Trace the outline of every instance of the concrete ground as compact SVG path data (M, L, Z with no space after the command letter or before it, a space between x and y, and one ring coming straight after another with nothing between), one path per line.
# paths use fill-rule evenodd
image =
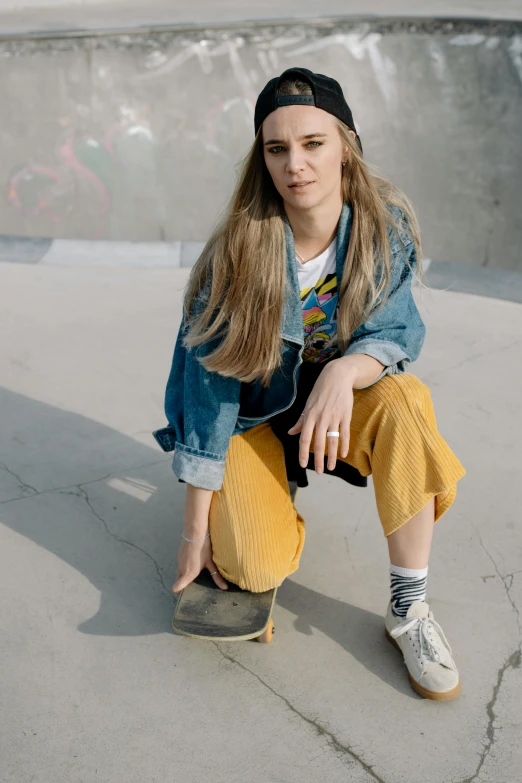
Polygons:
M462 696L449 703L426 702L411 690L401 658L384 639L383 616L388 599L388 559L370 482L366 490L310 472L310 487L299 491L296 505L306 520L307 537L300 568L280 588L275 609L276 636L272 644L206 642L173 635L170 625L185 490L171 472L171 457L156 446L150 431L164 425L163 397L189 269L3 264L0 294L2 390L0 570L2 693L0 704L3 780L19 783L139 783L172 780L194 783L313 783L317 781L363 783L515 783L520 780L522 547L520 528L522 439L520 408L522 305L459 292L415 292L428 331L423 353L411 370L431 388L439 430L467 469L452 507L436 526L429 578L429 598L452 646L462 679Z

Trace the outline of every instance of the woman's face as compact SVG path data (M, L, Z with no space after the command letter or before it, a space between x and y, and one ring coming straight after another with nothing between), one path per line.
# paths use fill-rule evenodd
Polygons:
M347 159L349 153L347 145L343 151L343 144L333 115L314 106L296 105L288 105L271 112L264 121L262 127L264 159L275 186L284 201L294 208L309 209L333 196L338 197L340 193L342 170L342 161ZM292 187L292 183L305 182L310 184L300 187Z

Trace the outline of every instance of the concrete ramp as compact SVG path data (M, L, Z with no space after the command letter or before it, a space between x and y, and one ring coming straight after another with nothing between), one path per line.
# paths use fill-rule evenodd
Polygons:
M268 79L294 64L333 75L342 85L360 130L367 159L402 186L417 207L423 230L426 256L436 260L512 270L520 269L522 178L522 22L351 19L296 24L250 24L180 31L135 32L117 35L85 35L0 42L0 100L4 109L0 137L0 180L5 191L0 210L0 234L52 238L163 241L204 241L233 189L237 164L253 140L253 114L256 97Z
M522 7L519 0L431 0L423 2L416 0L322 0L319 6L316 0L251 0L245 3L240 0L194 0L186 4L169 0L2 0L0 11L0 31L10 35L52 33L72 31L105 31L117 29L150 28L165 26L183 27L198 25L222 26L240 23L312 21L318 19L356 17L389 16L406 18L423 17L474 19L480 18L497 19L522 19Z

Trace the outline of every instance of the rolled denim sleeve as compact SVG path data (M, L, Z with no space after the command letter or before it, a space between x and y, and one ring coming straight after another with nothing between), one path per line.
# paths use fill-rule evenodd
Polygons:
M410 363L418 358L424 342L426 330L413 298L411 287L413 275L404 257L402 248L397 244L392 251L390 289L388 297L380 312L372 316L353 333L350 344L343 355L365 354L373 357L385 366L380 375L364 388L368 388L386 375L400 373L406 371ZM403 248L413 268L415 268L417 261L414 243L410 241ZM380 303L376 302L374 311Z
M186 323L183 315L177 338L165 395L165 412L169 425L152 433L163 451L174 451L172 469L179 480L201 488L216 490L221 489L225 470L226 454L231 436L236 424L239 409L240 381L205 369L197 359L215 350L217 338L189 350L183 344L182 339Z

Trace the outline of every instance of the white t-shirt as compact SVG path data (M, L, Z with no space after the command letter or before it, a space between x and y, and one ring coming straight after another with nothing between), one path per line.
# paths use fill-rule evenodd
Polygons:
M337 350L337 318L338 302L336 268L336 237L327 249L317 257L302 264L296 256L300 294L302 303L305 344L302 355L303 361L321 362L328 361Z

